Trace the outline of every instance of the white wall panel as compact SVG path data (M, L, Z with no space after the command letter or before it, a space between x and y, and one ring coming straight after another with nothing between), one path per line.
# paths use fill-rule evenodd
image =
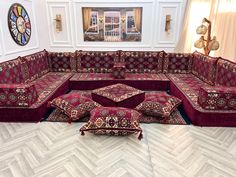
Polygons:
M50 47L73 47L72 44L73 43L72 38L72 32L71 19L71 11L70 4L69 0L68 2L59 1L61 2L54 2L48 1L47 4L48 24L50 36ZM57 32L56 29L56 23L55 19L57 14L60 14L62 19L62 31Z
M156 9L159 9L156 11L157 15L155 16L160 17L156 19L156 24L155 29L157 29L154 35L155 37L155 42L154 47L161 48L173 48L175 47L179 36L180 27L181 21L182 23L181 16L181 5L183 5L179 2L166 2L162 1L164 2L159 2ZM166 31L165 32L166 19L166 15L170 15L171 17L170 26L170 30Z

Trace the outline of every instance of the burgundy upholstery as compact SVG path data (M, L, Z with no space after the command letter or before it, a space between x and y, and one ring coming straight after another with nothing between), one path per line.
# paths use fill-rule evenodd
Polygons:
M118 63L115 63L112 69L112 74L115 79L124 79L125 77L126 72L125 63L120 62L116 62Z
M236 87L236 64L230 61L220 58L217 63L216 81L216 85L220 85L230 87Z
M76 70L76 64L75 53L67 52L49 52L49 57L50 71L57 72L75 72Z
M209 86L208 84L202 81L196 77L190 74L168 74L169 79L171 80L170 84L170 88L171 94L177 97L182 100L184 109L189 118L194 125L207 126L236 126L236 111L234 110L207 110L201 107L198 103L199 90L201 87L205 87Z
M193 55L192 72L193 74L205 82L211 85L213 85L215 84L216 68L217 59L213 58L214 57L207 56L198 52L194 52Z
M34 85L33 84L27 85L29 84L0 84L0 106L5 107L14 107L18 106L23 107L30 107L31 105L37 101L38 95Z
M0 63L0 84L5 84L18 83L24 83L25 81L23 77L22 62L21 64L20 56L19 58L12 60L6 62Z
M126 75L125 79L114 79L111 73L75 73L73 77L70 80L70 89L73 90L91 90L110 85L114 84L119 83L125 84L142 90L168 90L169 86L169 79L163 74L140 73L134 74L130 73L126 73Z
M236 110L236 88L234 87L216 86L214 87L204 87L200 89L198 98L198 102L201 106L202 108L210 110Z
M109 86L93 90L92 92L92 96L93 100L99 103L103 106L123 107L130 108L134 108L139 104L145 99L145 92L129 86L122 84L115 84Z
M166 73L191 73L192 61L192 57L194 56L190 53L168 53L165 57L164 63L163 66L163 72Z
M113 51L76 51L77 68L77 72L84 73L89 73L111 73L112 71L113 66L115 62L118 62L119 56L119 52Z
M24 67L28 67L24 69L26 70L25 71L29 70L28 71L27 78L25 78L25 82L30 82L40 77L49 72L48 54L47 53L44 49L43 51L39 52L29 55L22 57L21 60L22 63L25 63Z
M120 61L125 63L126 65L126 72L133 73L162 73L162 66L164 61L165 55L166 55L164 51L160 51L156 52L152 51L121 51L120 54Z
M125 108L115 107L98 107L91 111L91 116L89 121L83 126L82 126L80 130L82 135L84 135L84 132L87 131L99 135L112 135L120 136L129 135L135 133L140 133L138 138L141 140L142 136L142 130L139 125L140 117L141 119L141 114L134 110L129 109Z

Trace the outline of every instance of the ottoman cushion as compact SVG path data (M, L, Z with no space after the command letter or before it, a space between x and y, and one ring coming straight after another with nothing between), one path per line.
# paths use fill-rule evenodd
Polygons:
M123 107L130 108L134 108L139 104L145 99L145 92L142 91L132 87L128 86L124 84L114 84L116 85L112 85L98 89L92 91L92 96L93 100L99 103L104 106Z
M169 95L165 92L159 92L157 93L146 93L144 102L143 102L140 104L135 108L136 110L141 112L146 115L152 116L156 116L166 118L164 117L169 117L172 112L180 105L181 101L181 100L173 96Z
M74 121L89 114L91 110L100 105L95 102L92 100L86 97L81 96L80 94L75 92L76 93L71 92L73 93L65 94L54 99L48 104L54 107L58 108L64 112L70 118L70 122L73 121Z
M117 107L98 107L91 111L91 115L90 119L80 130L82 135L84 135L84 131L88 131L95 134L104 135L116 135L116 136L120 135L122 136L140 132L139 139L143 138L142 137L142 131L139 125L140 117L141 119L141 114L137 111L125 108Z

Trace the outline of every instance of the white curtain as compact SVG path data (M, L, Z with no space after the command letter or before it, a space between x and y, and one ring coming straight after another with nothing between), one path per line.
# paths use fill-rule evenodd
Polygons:
M216 51L209 54L215 56L220 56L236 62L236 0L189 0L186 6L185 18L184 19L183 30L180 36L179 41L176 47L175 52L192 52L196 50L203 51L194 47L194 43L200 36L196 34L196 29L201 23L204 17L208 18L212 23L212 36L216 36L220 44L220 48Z

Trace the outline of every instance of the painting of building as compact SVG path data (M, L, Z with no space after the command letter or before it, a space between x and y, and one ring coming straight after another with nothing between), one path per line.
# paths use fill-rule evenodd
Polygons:
M114 7L116 8L108 7L110 8L104 7L82 7L83 21L83 25L84 41L104 41L111 42L134 41L141 41L142 33L142 7L133 7L129 8L125 7Z

